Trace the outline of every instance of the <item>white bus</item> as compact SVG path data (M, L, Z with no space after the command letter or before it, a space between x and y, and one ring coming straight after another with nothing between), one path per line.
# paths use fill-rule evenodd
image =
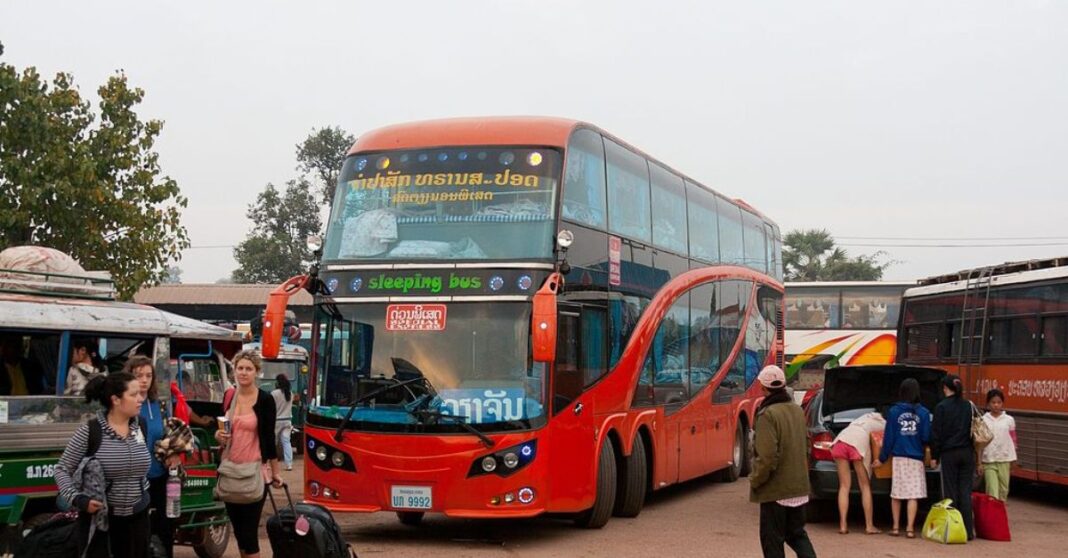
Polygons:
M785 336L786 374L795 389L806 390L821 386L823 382L823 370L841 365L888 364L895 362L897 349L896 332L903 292L916 282L858 282L785 282L786 329Z

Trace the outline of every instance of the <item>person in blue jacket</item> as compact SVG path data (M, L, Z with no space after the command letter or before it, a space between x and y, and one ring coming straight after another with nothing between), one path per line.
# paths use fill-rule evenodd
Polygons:
M877 467L892 457L892 476L891 499L893 526L890 534L896 537L899 533L901 502L907 501L906 537L915 538L914 526L917 513L919 499L926 498L927 492L924 462L925 446L929 441L931 432L931 414L920 402L920 390L918 380L908 377L901 384L899 390L899 402L892 406L887 419L882 449L873 467Z

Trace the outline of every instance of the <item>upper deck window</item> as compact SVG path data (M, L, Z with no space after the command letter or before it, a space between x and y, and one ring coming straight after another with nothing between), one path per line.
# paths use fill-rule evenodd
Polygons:
M408 150L352 155L344 163L328 226L324 256L325 260L479 260L546 259L552 256L555 197L561 169L559 152L550 149L527 147L483 147L479 146Z
M573 134L568 146L567 165L564 177L563 217L572 220L598 228L603 229L606 223L606 189L604 148L601 136L594 131L582 129Z
M648 166L645 158L609 140L605 140L608 178L609 226L611 232L649 244L651 230L650 217L650 190Z

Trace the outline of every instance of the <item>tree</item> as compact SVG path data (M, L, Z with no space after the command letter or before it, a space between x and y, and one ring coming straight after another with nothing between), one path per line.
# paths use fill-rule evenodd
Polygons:
M831 234L825 230L793 230L784 237L783 258L787 281L875 281L881 279L884 272L893 262L879 262L885 253L881 251L871 255L862 255L851 259L844 249L835 246L835 242Z
M21 71L0 61L0 246L31 244L48 246L68 253L88 269L109 270L121 297L128 298L143 286L163 279L168 262L179 260L182 250L190 246L186 230L180 223L181 210L188 205L175 180L162 175L154 145L164 125L158 120L141 121L134 110L144 97L143 89L129 87L126 76L119 72L98 89L98 115L89 102L82 98L70 74L58 73L49 85L32 66Z
M235 248L234 255L239 267L231 274L235 283L280 283L293 276L305 273L313 260L313 255L306 246L306 238L310 235L319 233L321 226L318 206L311 191L311 185L306 179L290 180L283 194L273 184L269 184L257 197L256 202L250 205L246 216L253 222L253 228L248 237Z
M355 137L339 127L325 127L318 130L313 129L311 134L302 142L296 146L296 155L298 163L297 169L307 175L311 175L316 182L324 204L329 205L333 197L343 161L347 152L355 141Z

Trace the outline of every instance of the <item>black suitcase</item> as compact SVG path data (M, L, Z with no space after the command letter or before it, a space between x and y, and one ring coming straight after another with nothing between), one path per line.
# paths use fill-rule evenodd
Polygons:
M329 511L320 505L304 503L293 504L287 485L283 485L289 506L280 510L269 487L268 494L275 513L267 521L266 528L273 554L277 558L356 558L356 554L344 540L337 525ZM299 517L305 518L309 524L304 535L297 533L296 525Z

